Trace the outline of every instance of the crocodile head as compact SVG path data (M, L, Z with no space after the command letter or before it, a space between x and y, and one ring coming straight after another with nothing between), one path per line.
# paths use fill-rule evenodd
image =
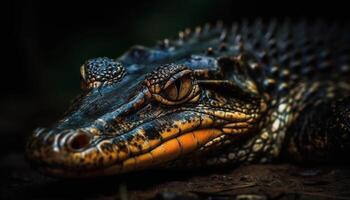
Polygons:
M83 92L72 104L62 119L57 122L49 128L40 128L34 131L27 143L27 156L33 165L41 171L51 175L72 177L81 176L94 176L114 174L153 167L161 167L187 156L201 157L205 159L206 153L226 145L239 145L239 141L250 137L259 127L260 119L266 109L266 105L253 82L238 72L244 64L241 55L218 56L195 52L175 55L174 57L173 52L135 47L118 59L99 58L87 61L81 68Z

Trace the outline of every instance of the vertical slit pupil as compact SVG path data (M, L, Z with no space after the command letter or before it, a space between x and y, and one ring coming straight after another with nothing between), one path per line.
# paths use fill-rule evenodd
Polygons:
M176 86L178 93L177 91L176 99L178 99L180 93L182 88L181 89L182 84L182 80L181 79L177 79L175 82L175 86Z

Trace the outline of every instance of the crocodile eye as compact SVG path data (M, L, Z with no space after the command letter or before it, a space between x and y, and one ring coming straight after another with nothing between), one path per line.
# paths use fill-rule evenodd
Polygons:
M179 78L174 81L170 81L170 84L166 84L169 85L165 88L164 93L164 97L171 101L179 101L187 97L191 92L193 87L192 82L192 80L190 74L188 74L181 77Z

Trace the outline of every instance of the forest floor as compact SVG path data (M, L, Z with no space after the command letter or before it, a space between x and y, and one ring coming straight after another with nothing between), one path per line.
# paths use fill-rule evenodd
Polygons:
M211 200L238 199L242 200L287 199L350 199L350 168L345 166L332 166L304 167L287 164L249 165L233 169L223 169L174 171L158 170L139 172L116 176L100 178L77 180L65 180L46 177L31 169L21 154L15 153L4 156L0 159L1 193L0 199L101 199L105 200L114 199L130 200L135 199L158 199L169 200L186 199L190 200L205 199Z

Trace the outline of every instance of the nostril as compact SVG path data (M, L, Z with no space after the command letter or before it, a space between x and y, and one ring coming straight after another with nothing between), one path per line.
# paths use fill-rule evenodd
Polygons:
M72 137L69 141L69 147L73 150L78 151L76 150L81 150L88 146L90 142L91 137L90 136L88 133L82 131L78 131L78 133L72 136Z

